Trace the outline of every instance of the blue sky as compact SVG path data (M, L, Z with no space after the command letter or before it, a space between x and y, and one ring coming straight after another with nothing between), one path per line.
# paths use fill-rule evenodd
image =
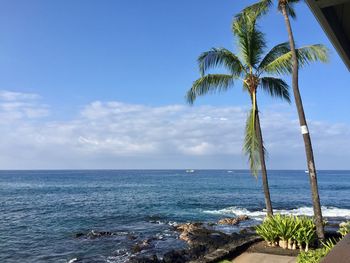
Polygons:
M0 168L178 168L186 167L211 168L245 168L245 160L241 155L237 138L241 139L242 134L238 129L235 138L228 137L232 142L231 149L221 150L219 157L211 146L228 143L212 141L210 134L201 135L189 134L187 145L192 145L198 152L187 149L171 151L178 140L163 132L161 141L150 143L138 140L143 132L155 134L154 125L161 129L168 125L176 129L192 114L203 114L206 108L208 117L228 119L227 112L232 110L236 112L245 111L249 102L239 85L228 93L200 98L192 109L186 106L183 95L199 75L196 60L200 53L214 47L224 47L234 50L234 39L229 28L233 15L253 1L222 0L218 1L208 0L146 1L142 0L94 1L82 0L38 1L12 0L1 1L0 18L0 64L1 116L6 116L3 120L2 135L3 145L0 149L0 154L5 155L13 148L14 154L0 161ZM326 129L332 130L339 144L334 146L334 152L324 152L316 145L316 153L322 161L320 165L323 169L330 168L350 168L345 162L350 156L350 152L346 148L339 160L336 146L344 147L344 136L349 135L348 103L350 74L305 4L300 4L297 9L298 19L293 24L298 46L323 42L331 51L331 61L327 64L313 64L301 71L300 84L307 115L315 132L315 142L320 145L331 138L322 133ZM288 150L272 150L270 154L270 168L304 168L303 154L297 126L293 145L299 149L294 155ZM268 39L269 47L287 40L282 16L274 9L260 24ZM297 123L295 108L262 96L258 100L267 123L281 113L291 123ZM214 122L197 124L193 130L216 128L215 135L220 136L221 126ZM152 114L163 110L162 122L154 122L140 113L145 112ZM97 131L92 128L97 111L104 111L106 120L98 119L101 130ZM51 127L71 129L66 138L61 138L66 131L56 135L48 131ZM115 115L134 110L126 123ZM121 143L129 140L134 150L123 152ZM76 148L76 144L95 144L94 149ZM281 141L267 141L269 147L286 142L281 136ZM109 127L116 118L122 127ZM234 133L234 127L229 126L221 132ZM155 124L152 126L142 126L137 120ZM266 126L266 136L276 137ZM131 124L130 129L121 134L121 130ZM213 109L222 110L211 116ZM206 155L199 150L206 147ZM174 112L169 112L169 107L175 107ZM40 140L45 140L44 146L40 146ZM140 127L139 134L134 126ZM22 151L20 158L15 154ZM319 133L316 127L322 127ZM160 163L160 158L167 159Z

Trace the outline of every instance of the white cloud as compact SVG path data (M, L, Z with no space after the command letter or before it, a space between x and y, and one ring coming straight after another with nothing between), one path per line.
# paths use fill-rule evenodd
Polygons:
M9 101L29 100L35 100L41 97L36 94L24 93L19 92L15 92L3 90L1 90L0 93L0 100Z
M115 102L93 102L83 108L77 118L68 121L60 122L41 118L49 114L48 107L38 102L39 96L16 93L16 99L0 99L0 115L8 121L1 121L0 157L0 169L61 168L247 168L246 161L241 151L247 109L240 107L228 107L171 105L156 107ZM304 169L305 165L303 142L293 110L282 108L262 109L261 120L266 146L269 153L268 168L295 168ZM319 121L310 123L318 168L324 169L349 168L347 161L350 156L350 144L348 140L350 133L350 125L340 124L332 124Z
M17 121L23 119L34 119L44 117L49 114L48 106L43 104L39 102L40 96L33 94L22 93L18 92L4 91L0 91L0 123L6 122Z

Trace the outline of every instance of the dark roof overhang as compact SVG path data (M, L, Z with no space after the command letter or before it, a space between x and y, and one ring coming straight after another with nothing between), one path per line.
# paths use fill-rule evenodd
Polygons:
M306 1L325 32L344 62L350 71L350 0L306 0Z

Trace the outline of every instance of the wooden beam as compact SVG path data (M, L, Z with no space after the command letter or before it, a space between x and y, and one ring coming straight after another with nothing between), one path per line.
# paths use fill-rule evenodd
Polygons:
M331 7L329 6L334 6L346 3L350 3L350 0L319 0L316 2L319 7L322 8Z

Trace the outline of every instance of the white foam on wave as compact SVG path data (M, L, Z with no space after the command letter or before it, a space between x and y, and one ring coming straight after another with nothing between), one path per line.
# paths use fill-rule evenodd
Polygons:
M350 218L350 209L346 209L334 207L321 207L323 216L326 217L339 217ZM313 208L311 207L300 207L300 208L289 210L281 210L279 211L277 210L278 213L285 214L300 215L313 216Z
M107 263L123 263L128 262L129 256L130 258L131 254L127 249L117 249L115 252L116 255L112 256L109 256L107 259Z
M201 211L204 213L217 215L238 216L243 215L247 215L252 218L261 219L266 215L266 210L258 211L250 211L244 208L233 206L218 210L207 210ZM334 207L322 207L322 213L324 217L341 217L345 218L350 219L350 209L345 209ZM298 215L313 216L313 207L301 207L296 209L288 210L274 210L275 213L285 214Z
M70 260L69 259L68 263L73 263L77 261L79 259L75 258L74 258Z
M218 215L235 215L233 216L247 215L251 217L262 217L266 214L265 213L264 211L250 211L245 208L242 208L233 206L231 207L230 207L218 210L204 210L203 213Z

